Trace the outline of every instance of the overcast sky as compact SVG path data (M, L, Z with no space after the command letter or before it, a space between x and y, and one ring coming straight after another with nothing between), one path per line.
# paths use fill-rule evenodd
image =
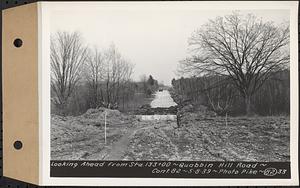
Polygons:
M118 9L89 10L77 11L69 10L53 12L51 16L51 32L62 31L79 31L87 44L100 48L107 48L112 43L114 43L123 56L135 64L133 78L134 80L138 80L142 74L151 75L160 82L170 86L171 79L177 76L175 73L177 68L178 62L183 59L188 55L188 50L187 41L193 31L200 27L210 19L228 14L234 10L197 10L194 8L193 10L173 8L171 6L167 9L152 8L150 9L145 6L143 8L133 9L120 8ZM289 20L289 11L285 10L264 10L244 11L240 13L253 13L264 20L273 21L277 23L282 23Z

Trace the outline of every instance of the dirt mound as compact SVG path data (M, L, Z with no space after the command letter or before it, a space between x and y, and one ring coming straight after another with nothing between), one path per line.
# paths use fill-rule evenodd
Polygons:
M96 109L90 109L85 113L83 115L74 117L70 116L65 117L56 115L52 115L51 118L51 124L52 130L50 130L55 132L57 128L57 131L68 131L63 129L77 130L81 130L90 129L86 126L94 126L99 127L105 124L105 113L106 115L106 121L107 125L112 126L122 125L123 124L127 126L127 125L131 126L131 122L135 121L135 117L122 114L122 113L117 110L113 110L104 108L98 108Z
M124 123L128 123L132 121L134 121L134 116L126 115L117 110L107 109L108 108L99 107L101 108L91 109L87 110L83 115L77 117L76 120L78 120L85 124L89 125L93 124L97 126L104 124L105 118L105 114L106 116L106 123L112 125L118 125Z
M88 145L92 143L89 138L96 137L100 137L96 135L100 135L103 134L103 129L99 129L98 127L92 126L84 126L81 122L76 120L76 118L72 117L63 117L55 115L52 115L51 120L51 159L66 159L70 160L75 159L80 159L81 156L85 154L83 149L85 144Z
M144 105L142 106L138 109L135 111L136 116L137 115L163 115L176 114L177 112L177 106L172 106L168 108L162 108L158 107L156 108L151 108L151 106L149 105Z
M111 118L115 118L120 119L125 118L125 114L124 116L120 111L116 110L109 109L101 107L100 108L92 109L87 110L82 116L85 118L104 118L104 117L106 113L107 117Z
M70 116L66 117L55 115L51 115L51 159L69 159L67 160L75 159L83 159L83 157L90 153L96 153L102 150L104 146L104 135L105 115L106 113L107 136L108 142L112 142L119 138L123 133L127 129L133 126L136 120L134 116L128 116L121 113L117 110L113 110L104 108L99 108L95 109L90 109L85 113L79 116L74 117Z

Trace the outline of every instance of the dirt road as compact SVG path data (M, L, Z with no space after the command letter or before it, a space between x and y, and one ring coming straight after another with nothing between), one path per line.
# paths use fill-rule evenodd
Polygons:
M135 135L138 131L144 131L144 130L153 128L153 126L149 125L145 125L138 128L131 128L125 131L119 139L114 142L111 142L98 152L92 154L85 158L87 159L94 160L100 160L98 159L105 160L123 160L125 155L126 150L127 151L130 144L131 140Z
M102 150L87 157L87 159L98 159L100 158L104 160L123 160L130 159L129 155L130 151L130 148L134 148L134 140L139 134L141 137L145 137L145 135L140 135L148 132L152 132L157 129L161 128L172 129L176 127L176 120L175 115L144 115L139 119L143 122L138 122L133 126L125 131L118 141L111 143L111 145L106 147ZM156 91L154 100L151 103L151 108L168 108L172 106L176 106L177 105L173 100L168 90L164 90L162 91ZM169 144L177 150L176 146L170 142L166 144ZM164 135L166 139L170 140L167 135ZM154 147L159 147L158 145Z
M168 108L172 106L176 106L177 105L172 98L168 90L164 90L162 91L158 91L155 93L155 97L153 101L152 101L150 105L151 105L151 108Z
M204 161L289 161L290 156L289 151L289 117L229 117L226 125L224 117L203 118L200 113L186 113L182 120L182 127L178 128L176 122L171 120L164 120L142 121L133 116L129 116L121 113L115 110L101 109L91 110L87 113L77 117L52 117L51 130L51 159L54 160L184 160L191 161L195 160ZM107 134L107 144L104 143L103 115L105 111L108 115Z

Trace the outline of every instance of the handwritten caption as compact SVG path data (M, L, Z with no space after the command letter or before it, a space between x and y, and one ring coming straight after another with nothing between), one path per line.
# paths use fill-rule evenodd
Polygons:
M138 171L141 169L146 170L148 175L150 174L155 176L160 175L165 175L163 176L172 175L188 177L190 174L194 177L196 175L208 177L258 177L270 177L277 176L288 177L289 170L286 166L279 167L275 165L271 165L270 163L256 162L189 162L183 162L161 161L163 162L155 161L145 161L141 162L135 161L51 161L51 168L64 168L76 170L77 169L122 169L126 169Z

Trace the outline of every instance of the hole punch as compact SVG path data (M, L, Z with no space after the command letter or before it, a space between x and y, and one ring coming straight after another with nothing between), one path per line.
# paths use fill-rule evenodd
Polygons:
M19 48L20 47L23 45L23 41L21 39L17 38L18 39L15 39L13 43L15 47Z
M14 144L14 148L18 150L20 150L23 146L22 142L20 141L15 141Z

